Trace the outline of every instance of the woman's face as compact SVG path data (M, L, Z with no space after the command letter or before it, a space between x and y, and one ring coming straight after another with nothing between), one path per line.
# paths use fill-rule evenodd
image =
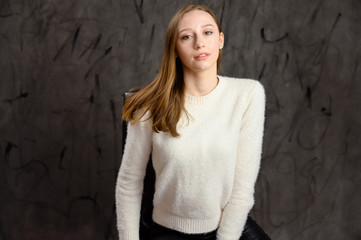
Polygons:
M223 33L220 33L217 25L212 16L205 11L197 10L192 11L184 14L178 25L178 34L176 48L177 53L183 65L184 71L198 72L210 70L217 71L217 61L219 53L219 47L223 45L224 40Z

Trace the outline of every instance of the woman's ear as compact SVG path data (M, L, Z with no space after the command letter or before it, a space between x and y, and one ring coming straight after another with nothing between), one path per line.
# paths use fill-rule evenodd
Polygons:
M221 31L220 33L219 38L219 44L221 50L224 46L224 35Z

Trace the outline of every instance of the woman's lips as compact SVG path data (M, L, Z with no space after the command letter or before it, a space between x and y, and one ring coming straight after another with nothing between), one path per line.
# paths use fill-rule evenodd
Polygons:
M209 53L201 53L199 54L198 54L195 56L193 57L197 60L203 60L207 59L210 55Z

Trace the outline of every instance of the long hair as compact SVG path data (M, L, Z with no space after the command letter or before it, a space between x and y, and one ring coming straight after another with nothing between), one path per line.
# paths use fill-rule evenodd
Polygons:
M174 137L179 136L176 126L184 112L188 116L184 103L185 99L184 94L183 67L181 61L176 53L176 43L178 35L178 26L179 22L185 13L195 10L201 10L210 14L216 23L220 33L222 29L217 18L209 8L201 5L187 4L176 13L171 20L167 29L165 45L160 70L153 82L127 98L123 107L123 114L122 119L129 121L133 124L140 122L146 113L150 113L149 118L144 120L153 119L152 130L156 132L169 132ZM219 70L222 56L222 50L220 50L217 62L217 71Z

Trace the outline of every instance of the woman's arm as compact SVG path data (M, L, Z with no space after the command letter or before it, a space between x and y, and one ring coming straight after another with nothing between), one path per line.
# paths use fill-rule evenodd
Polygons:
M139 239L139 226L142 194L143 190L143 182L147 163L151 152L152 140L152 133L151 122L149 119L148 121L135 124L128 124L128 128L122 163L119 171L116 186L116 203L117 225L120 240L135 240Z
M263 86L258 82L257 82L250 100L242 119L242 125L239 138L236 169L235 170L235 177L231 197L223 211L219 228L217 232L217 240L238 240L242 234L248 214L254 204L254 187L260 167L265 116L265 92Z

